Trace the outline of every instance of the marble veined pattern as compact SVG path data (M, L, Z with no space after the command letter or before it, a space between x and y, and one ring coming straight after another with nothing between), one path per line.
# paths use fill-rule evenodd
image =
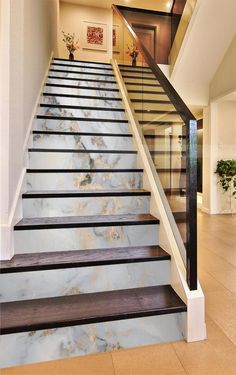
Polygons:
M86 169L90 168L95 169L97 168L114 169L136 168L136 162L137 158L136 154L100 153L91 153L87 152L83 153L77 152L29 152L29 168L38 169L43 169L41 168L50 169Z
M47 83L57 84L68 85L88 87L94 87L99 89L100 88L115 89L117 88L116 83L106 82L90 82L76 79L70 80L68 80L61 78L52 77L47 79Z
M122 101L111 100L107 100L105 96L102 100L98 98L87 98L71 97L49 96L43 96L41 102L44 104L52 104L57 105L55 104L63 105L84 106L91 106L92 108L97 107L102 107L111 109L112 108L123 108Z
M80 250L102 248L133 246L141 246L158 245L158 236L159 226L154 224L151 225L136 225L126 226L104 227L78 228L55 229L25 230L15 231L15 250L16 254L23 253L75 250Z
M49 77L66 78L66 77L70 78L74 78L76 80L84 80L82 79L88 80L86 79L92 80L105 81L113 83L117 83L116 82L113 75L112 76L103 74L99 72L99 75L95 74L87 74L87 72L79 72L81 71L70 72L64 71L66 72L50 71L49 73Z
M48 73L61 78L49 78L43 92L58 94L94 96L88 99L46 96L42 98L44 104L51 104L92 107L90 110L41 107L37 114L62 117L72 117L70 121L61 119L35 119L34 130L69 132L67 135L33 135L33 144L35 148L55 148L90 150L132 150L132 139L123 137L81 136L68 135L71 132L110 133L129 134L129 127L124 112L115 112L114 108L121 108L121 102L107 100L107 98L119 98L116 83L108 82L114 79L104 75L112 73L112 70L100 69L104 65L93 63L88 66L95 68L87 70L87 63L71 62L61 60L55 62L62 65L52 65L51 68L64 71ZM90 353L105 352L123 348L183 339L183 326L187 314L172 314L167 315L62 328L6 335L1 337L0 366L7 367L36 362L78 356ZM170 282L170 261L139 263L22 273L1 276L0 294L2 301L9 301L111 290L165 284ZM122 154L59 152L30 152L30 167L36 169L36 173L27 171L27 190L33 191L46 190L95 190L118 189L138 189L143 187L143 172L97 172L96 169L136 168L136 154ZM130 246L140 246L157 245L159 241L159 224L146 225L116 226L30 230L14 231L15 254L54 251L102 249ZM130 197L24 199L24 217L105 215L111 214L140 213L149 212L149 197L134 196ZM77 173L73 172L41 173L36 168L49 169L94 169L93 172ZM109 119L125 121L121 123L104 122L103 119ZM98 72L98 76L88 75L85 71ZM84 80L93 78L103 82L89 82ZM75 88L52 86L54 85L75 86ZM80 117L83 121L74 121L73 117ZM90 121L93 118L100 118L99 122ZM103 111L98 111L95 107L102 107ZM105 99L100 102L96 97Z
M50 69L57 70L62 70L66 72L66 73L71 72L84 72L85 75L87 72L92 73L98 73L102 76L104 74L112 74L113 76L113 70L101 69L96 69L96 66L93 67L89 65L90 68L88 70L86 65L84 66L74 66L71 64L70 66L52 65L51 65ZM53 72L49 71L49 75L51 75L51 73ZM111 78L113 77L108 77Z
M76 173L27 173L27 190L75 190L80 189L84 190L88 189L93 190L116 189L137 189L142 188L142 172L115 172L106 173L102 172L84 173Z
M87 66L92 67L98 67L111 68L111 64L107 63L94 62L88 61L70 60L65 59L65 60L55 58L54 60L53 58L53 63L52 66L54 66L53 64L68 65L72 66L77 65L81 65L79 66L84 67L86 68Z
M84 119L94 118L102 121L103 119L118 120L126 120L125 112L122 111L118 112L113 111L113 109L107 110L98 110L95 108L88 109L72 108L56 108L44 107L40 107L38 110L37 114L40 115L52 116L65 117L78 117Z
M36 362L53 360L84 355L89 353L106 352L110 352L118 349L175 341L183 339L183 329L186 319L186 313L175 314L116 321L71 327L21 333L1 336L1 342L0 363L1 367L7 367Z
M78 121L74 120L52 119L36 119L34 129L37 130L44 130L76 132L82 132L105 133L129 133L129 126L127 122L121 123L98 122L90 121Z
M23 200L23 216L28 218L31 217L75 216L90 215L104 215L127 214L134 214L149 213L149 201L150 197L146 196L125 196L109 197L102 196L96 197L52 198L28 198Z
M69 135L39 134L35 134L33 137L33 147L36 148L64 149L93 150L132 150L132 137L123 137L95 135L88 136L74 135L67 134Z
M30 272L10 274L5 274L1 276L0 293L0 302L6 302L31 299L56 297L58 296L80 294L116 290L130 288L135 288L159 285L166 285L170 283L170 266L169 261L149 262L103 266L76 268Z
M82 88L77 85L70 85L68 81L66 85L74 86L76 87L68 87L67 88L65 84L62 85L60 82L59 86L60 84L62 87L50 85L44 87L44 92L49 93L61 94L74 95L82 95L104 97L111 97L120 98L118 89L111 91L107 89L103 90L99 89L97 86L92 89L85 86L84 87L86 88Z

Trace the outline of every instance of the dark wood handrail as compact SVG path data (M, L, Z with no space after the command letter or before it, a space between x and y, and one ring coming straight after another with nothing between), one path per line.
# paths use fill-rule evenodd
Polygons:
M171 100L183 121L184 121L187 126L191 120L195 120L194 116L181 98L176 91L162 71L156 63L144 45L142 44L137 35L128 21L124 16L120 9L123 7L112 5L112 8L121 19L134 39L135 43L142 54L146 62L151 69L153 73L164 89L167 95Z

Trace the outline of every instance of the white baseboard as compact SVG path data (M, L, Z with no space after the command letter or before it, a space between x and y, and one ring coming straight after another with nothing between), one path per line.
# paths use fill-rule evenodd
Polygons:
M209 214L211 214L210 209L207 208L202 206L201 209L202 212Z
M28 166L29 162L28 157L28 149L32 144L32 139L31 134L34 124L35 118L42 93L48 74L53 57L53 53L52 51L46 71L44 76L34 105L26 134L25 140L23 146L23 163L22 168L18 182L15 192L13 201L11 207L9 216L7 224L0 224L0 250L1 248L0 259L2 260L11 259L14 254L14 233L13 229L15 224L22 219L23 215L22 200L22 193L26 191L26 170Z

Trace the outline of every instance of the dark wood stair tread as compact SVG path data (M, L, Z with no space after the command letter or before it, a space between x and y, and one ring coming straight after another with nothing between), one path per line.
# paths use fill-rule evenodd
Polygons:
M128 93L146 94L157 95L168 95L165 92L161 91L152 91L140 90L136 90L128 89L128 91L127 89Z
M176 223L183 223L187 221L187 213L185 212L173 212L173 215L175 219Z
M113 119L114 118L108 119L110 118L95 118L81 117L65 116L47 115L37 115L36 117L39 119L57 120L64 121L72 121L91 122L96 122L105 123L103 122L110 123L118 123L127 124L128 122L128 120Z
M117 82L113 80L102 80L87 78L78 78L70 77L50 76L50 75L46 78L50 79L65 80L73 81L90 82L108 83L112 83L114 84Z
M68 66L75 66L76 63L82 63L87 65L82 65L82 67L86 67L86 70L89 66L89 64L102 65L111 67L110 68L111 71L112 69L111 65L110 63L100 62L93 61L75 60L66 59L64 58L54 57L52 65L61 65L53 62L60 61L64 61L68 62ZM64 66L65 65L66 67L66 64L60 64Z
M46 229L69 228L75 228L96 227L119 226L144 225L159 224L159 220L153 216L149 214L128 214L126 215L106 215L84 216L55 217L47 217L25 218L18 223L14 226L14 230L37 230Z
M111 169L113 168L108 169L104 168L100 169L101 168L93 169L46 169L32 169L30 168L25 171L28 173L85 173L89 174L94 173L142 173L143 171L143 169L136 168L126 169Z
M47 270L72 268L79 267L85 267L118 264L144 262L169 260L171 256L158 246L144 246L142 247L125 247L105 249L79 250L68 251L46 252L40 253L20 254L16 255L10 260L0 261L0 269L1 273L8 273L23 272Z
M46 86L50 87L54 87L67 88L77 89L82 90L80 89L87 90L93 90L104 91L117 92L120 90L116 88L94 87L92 86L84 86L68 85L58 84L50 83L46 83Z
M88 76L94 75L95 76L99 76L114 77L114 74L110 74L98 72L80 71L76 70L73 70L53 69L48 70L51 72L56 72L68 74L89 75ZM115 81L114 81L112 82L117 82ZM95 67L94 69L96 69Z
M131 102L136 103L144 103L159 104L172 104L171 101L167 100L160 100L144 99L131 99Z
M54 149L42 148L30 148L29 147L28 152L35 152L46 153L44 152L53 153L78 153L101 154L137 154L137 151L135 150L114 150L116 149L111 150L105 149L101 150L93 149L68 149L70 148L65 149L61 148L60 149L52 148Z
M148 77L140 75L135 76L129 75L122 75L123 78L127 78L141 80L139 81L146 80L151 80L156 81L158 82L156 77ZM145 73L145 74L149 74L149 73ZM152 73L150 73L150 74L154 74ZM126 81L125 83L127 83ZM142 85L142 82L141 83Z
M84 106L76 105L58 104L52 104L48 103L44 104L45 103L41 104L40 103L40 107L47 108L52 108L67 109L71 109L88 110L95 111L95 110L99 111L124 112L126 111L122 108L112 108L92 106Z
M147 66L139 66L141 65L134 66L126 64L119 64L119 66L118 64L119 68L129 68L131 69L131 71L138 69L147 70L152 70ZM121 70L123 69L119 69Z
M121 190L111 189L109 190L65 190L59 191L61 190L51 191L29 191L23 194L22 197L23 199L42 198L52 198L81 197L106 197L129 196L150 196L150 192L143 189L125 189Z
M44 92L43 94L44 98L46 96L57 97L61 97L74 98L89 99L107 101L122 101L122 99L121 98L113 97L98 97L94 95L82 95L70 94L54 93L50 93Z
M149 109L151 110L143 109L135 109L135 113L144 114L157 114L170 115L174 115L178 114L178 112L174 110L155 110Z
M140 69L142 70L130 69L132 70L128 69L125 69L121 68L120 70L122 74L123 77L125 77L127 76L123 74L129 72L130 73L138 74L140 75L134 77L144 78L146 77L143 77L143 76L138 73L142 73L146 74L151 75L153 76L154 74L151 70L147 71ZM155 78L152 78L157 80L156 76Z
M30 300L15 302L1 303L1 321L2 319L1 334L7 334L32 331L87 324L150 316L168 314L186 311L186 306L169 284L162 286L157 286L141 288L119 290L59 297Z
M32 132L33 134L56 135L70 135L75 136L73 135L83 136L102 137L100 136L104 137L108 136L109 137L133 137L133 135L128 133L104 133L86 132L76 132L68 130L68 131L41 130L33 130Z

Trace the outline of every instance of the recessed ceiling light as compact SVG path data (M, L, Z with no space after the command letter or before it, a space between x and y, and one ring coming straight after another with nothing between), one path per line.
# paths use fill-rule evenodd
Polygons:
M171 8L172 4L171 0L170 2L169 0L166 4L167 9L168 8Z

